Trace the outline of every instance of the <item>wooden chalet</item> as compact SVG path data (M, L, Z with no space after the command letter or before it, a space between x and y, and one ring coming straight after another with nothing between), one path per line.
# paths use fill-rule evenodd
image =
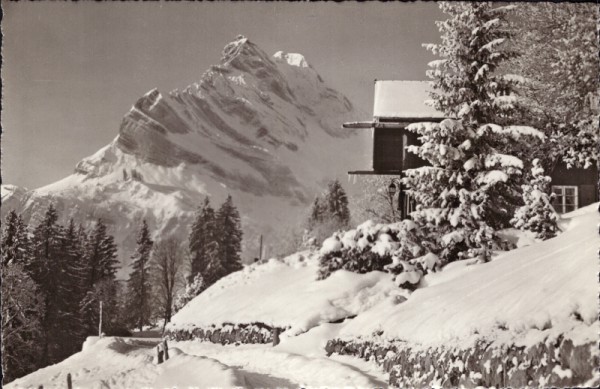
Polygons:
M427 165L426 161L407 151L406 147L419 144L418 136L405 128L410 124L417 122L440 122L445 118L444 114L425 104L425 100L429 99L430 87L426 81L375 80L373 119L369 121L343 123L343 128L354 128L371 129L373 133L373 154L371 170L349 171L349 175L388 175L402 177L403 171ZM550 175L552 179L552 190L555 195L553 204L557 212L564 213L598 201L598 166L587 169L569 169L559 164ZM391 177L390 196L398 195L398 209L403 219L408 217L416 205L406 194L399 179Z

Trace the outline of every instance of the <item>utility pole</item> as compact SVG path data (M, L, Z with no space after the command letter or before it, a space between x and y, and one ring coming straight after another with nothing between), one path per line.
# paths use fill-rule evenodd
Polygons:
M102 301L100 301L100 306L99 323L99 335L97 336L101 337L102 335L102 324L103 306Z
M259 257L258 255L259 261L262 260L263 248L263 236L261 233L259 243Z

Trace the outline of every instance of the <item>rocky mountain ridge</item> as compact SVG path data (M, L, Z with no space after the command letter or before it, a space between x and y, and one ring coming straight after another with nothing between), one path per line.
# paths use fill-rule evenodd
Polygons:
M2 188L2 218L11 209L19 210L30 224L36 224L51 201L65 220L71 217L90 226L98 217L108 224L121 248L120 255L125 274L134 243L137 226L146 218L158 238L174 235L186 240L194 212L205 196L209 196L216 207L230 193L240 210L245 234L245 258L256 256L254 245L260 234L267 236L267 242L276 240L274 233L296 223L316 194L322 190L328 180L343 177L348 169L367 165L368 135L340 129L341 123L362 117L346 97L328 86L301 54L278 52L271 58L255 44L241 36L224 48L220 63L209 68L198 82L165 95L154 88L137 100L123 119L117 137L108 145L78 163L73 174L53 184L29 191L11 186Z

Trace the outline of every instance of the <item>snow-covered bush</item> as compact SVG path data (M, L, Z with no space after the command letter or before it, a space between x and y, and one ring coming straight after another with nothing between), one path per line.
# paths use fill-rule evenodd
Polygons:
M368 221L351 230L337 232L323 242L320 252L320 268L318 278L325 279L335 271L342 269L358 273L366 273L372 271L385 271L399 276L395 280L399 286L414 288L419 282L422 276L429 270L437 270L439 263L436 256L432 254L420 256L426 252L427 242L423 242L419 236L416 224L408 219L400 222L391 224L376 224L372 221Z
M179 293L176 297L173 306L174 313L178 311L182 308L190 301L201 293L204 285L204 281L202 275L199 273L195 275L195 276L192 282L188 282L184 290Z
M557 223L558 217L551 204L551 198L548 194L549 185L551 181L550 177L544 175L544 169L542 168L539 160L535 158L531 171L532 175L530 184L522 186L523 190L523 197L524 205L517 209L511 223L516 228L523 230L528 230L536 233L536 237L540 239L548 239L554 237L558 229Z

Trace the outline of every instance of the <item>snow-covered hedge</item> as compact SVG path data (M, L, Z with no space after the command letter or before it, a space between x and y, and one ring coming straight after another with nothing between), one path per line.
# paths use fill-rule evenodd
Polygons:
M208 341L213 343L226 344L236 344L245 343L258 344L271 343L273 340L273 331L276 330L279 334L288 328L271 327L263 323L239 324L234 324L228 323L221 326L211 326L203 328L168 329L165 333L165 337L170 340L179 341L193 340Z
M416 288L423 275L432 270L437 270L440 265L439 258L434 254L426 251L427 244L419 238L418 229L415 223L409 220L405 220L400 222L391 224L376 224L372 221L368 221L351 230L337 232L325 240L320 251L320 260L319 279L324 279L330 276L332 272L342 269L358 273L366 273L372 271L386 271L396 275L395 281L398 286L410 289Z
M389 342L379 343L371 341L331 339L326 346L327 354L349 355L374 362L390 374L389 383L391 387L441 387L445 388L458 387L472 388L479 387L572 387L576 386L595 387L600 383L600 375L594 370L600 360L596 341L576 345L571 339L559 338L552 341L541 341L529 347L513 345L496 346L488 341L481 341L466 350L449 347L413 348L402 342Z

